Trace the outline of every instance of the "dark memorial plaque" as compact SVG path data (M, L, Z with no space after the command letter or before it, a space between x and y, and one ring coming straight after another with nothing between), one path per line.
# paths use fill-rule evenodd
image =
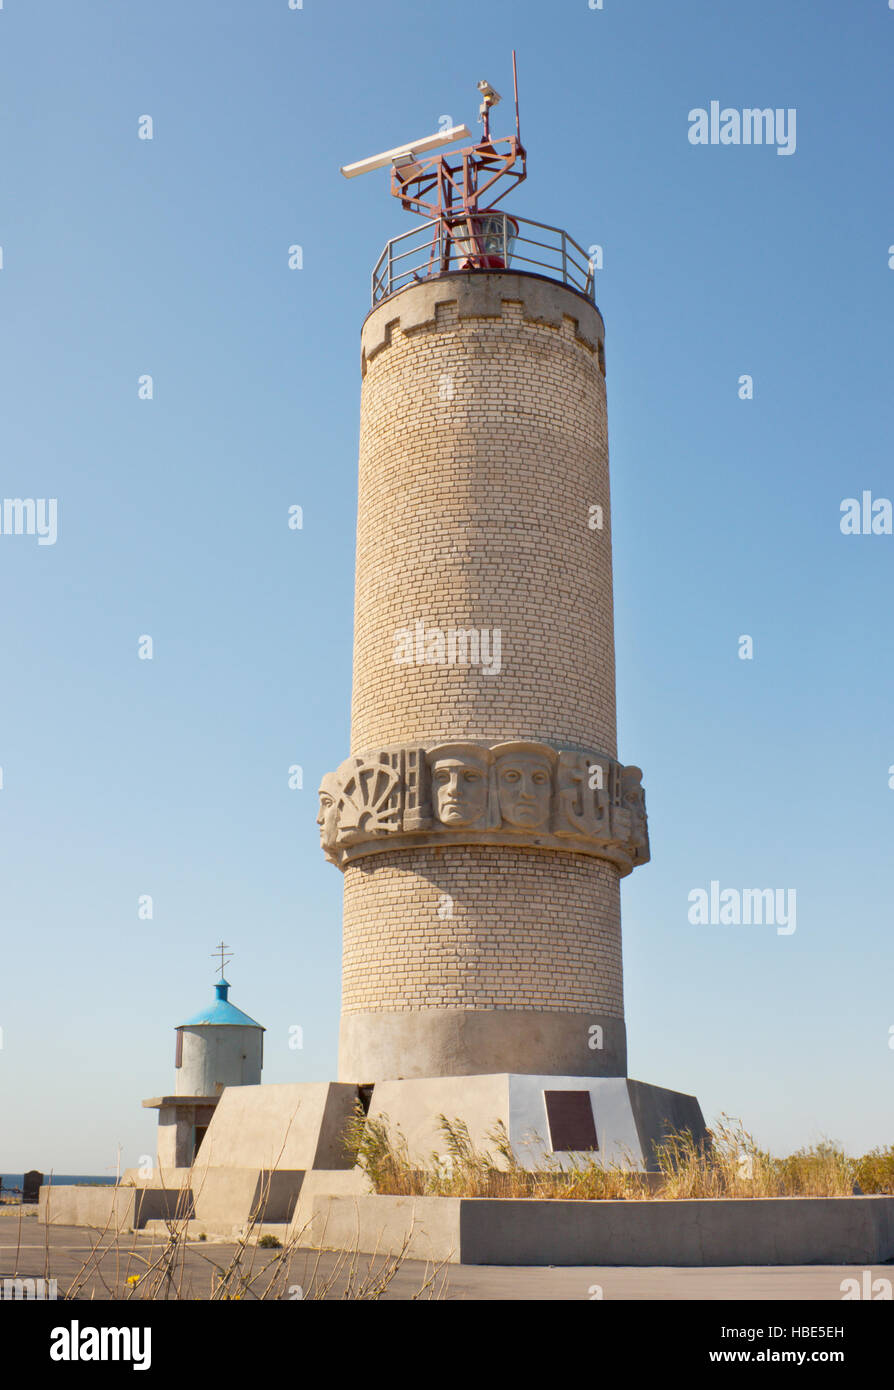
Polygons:
M23 1203L37 1203L39 1200L39 1194L40 1188L43 1182L43 1173L37 1170L30 1170L24 1174L23 1181L23 1194L22 1199Z
M589 1091L569 1091L547 1090L544 1094L552 1150L557 1151L598 1151L598 1144L593 1111Z

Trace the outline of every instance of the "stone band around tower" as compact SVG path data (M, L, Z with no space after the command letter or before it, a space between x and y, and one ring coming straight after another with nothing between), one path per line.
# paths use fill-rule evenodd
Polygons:
M358 858L426 844L434 846L484 844L572 851L605 859L616 865L622 876L649 859L648 831L640 768L624 766L605 754L555 749L542 742L509 739L492 745L457 740L428 747L400 746L345 760L334 773L325 774L320 789L320 841L328 859L342 868Z

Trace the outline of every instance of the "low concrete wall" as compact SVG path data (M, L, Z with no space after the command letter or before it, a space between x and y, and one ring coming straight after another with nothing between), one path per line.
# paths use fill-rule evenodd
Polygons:
M381 1196L329 1197L320 1195L313 1198L311 1224L302 1240L315 1248L356 1248L363 1252L395 1253L409 1234L408 1257L471 1264L513 1265L700 1266L835 1264L877 1264L894 1257L894 1197L591 1201L385 1197Z
M140 1188L163 1187L170 1190L178 1190L191 1184L192 1169L188 1167L171 1167L155 1164L147 1177L143 1175L143 1170L136 1168L125 1169L121 1178L121 1185Z
M191 1186L162 1188L127 1185L118 1187L44 1186L40 1191L40 1216L51 1224L94 1227L111 1233L141 1229L153 1221L196 1219L207 1232L228 1236L240 1231L253 1217L286 1225L295 1215L304 1172L288 1170L271 1171L254 1168L211 1168L184 1173Z
M298 1237L299 1245L317 1249L357 1250L363 1253L396 1254L407 1240L406 1258L460 1263L461 1208L465 1199L438 1197L385 1197L372 1195L349 1197L316 1196L310 1201L309 1222Z
M373 1194L370 1181L359 1167L347 1170L312 1170L306 1173L300 1189L299 1197L288 1228L288 1238L300 1246L312 1245L312 1241L305 1236L315 1229L314 1202L321 1193L324 1197L341 1196L365 1196Z
M194 1173L195 1214L208 1230L224 1234L239 1230L252 1219L285 1224L294 1214L304 1175L302 1170L259 1170L255 1168L208 1168Z
M132 1187L89 1187L73 1186L42 1186L39 1196L39 1218L52 1224L92 1227L112 1233L140 1229L148 1220L187 1217L193 1212L191 1193L177 1190L144 1189Z
M255 1205L260 1172L255 1168L210 1168L194 1174L196 1218L207 1230L222 1234L230 1234L249 1220Z
M60 1186L45 1185L41 1187L39 1195L39 1214L41 1221L53 1224L95 1227L113 1232L133 1230L135 1201L137 1193L135 1188Z

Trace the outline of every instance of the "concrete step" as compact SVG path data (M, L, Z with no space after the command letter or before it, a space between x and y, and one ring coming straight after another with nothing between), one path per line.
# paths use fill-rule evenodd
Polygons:
M258 1223L250 1227L245 1223L235 1225L228 1229L213 1229L205 1222L194 1219L184 1222L169 1223L163 1219L150 1219L140 1229L140 1233L167 1239L170 1224L189 1241L197 1241L204 1235L208 1241L223 1241L232 1242L241 1238L247 1234L249 1243L253 1245L264 1235L272 1235L285 1245L290 1223Z

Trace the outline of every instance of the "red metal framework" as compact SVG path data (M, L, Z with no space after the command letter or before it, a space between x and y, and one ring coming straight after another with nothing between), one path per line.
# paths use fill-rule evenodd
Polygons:
M480 113L484 128L481 142L444 154L420 157L411 152L397 157L392 164L391 191L406 210L438 222L438 233L432 240L432 274L437 259L441 270L447 270L452 256L462 269L504 269L505 259L497 240L495 223L488 223L488 215L526 176L526 152L520 139L516 53L512 53L516 135L492 139L490 132L490 110L501 98L485 83L478 83L483 95ZM505 244L505 235L501 226L499 240Z

